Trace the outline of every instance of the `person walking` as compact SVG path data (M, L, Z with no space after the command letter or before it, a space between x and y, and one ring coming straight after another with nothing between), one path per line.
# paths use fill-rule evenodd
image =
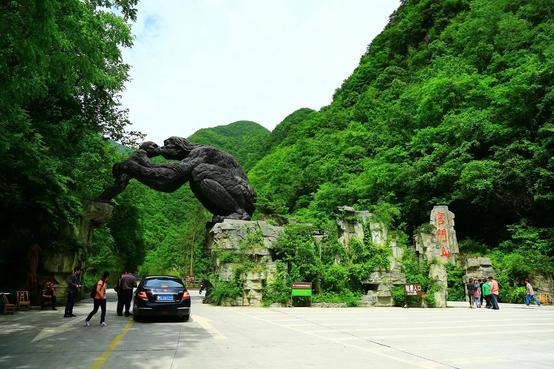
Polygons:
M537 306L541 306L541 304L539 300L535 297L535 293L533 287L530 283L528 279L525 279L526 293L525 301L527 306L529 306L531 298L533 299Z
M466 285L467 293L467 294L469 301L469 307L472 308L473 308L474 296L474 283L472 278L471 277Z
M130 307L132 299L133 292L133 288L136 284L136 280L135 276L127 271L125 271L121 276L118 282L118 289L117 316L123 316L123 307L125 307L125 316L130 316Z
M105 323L106 305L106 281L109 276L109 272L103 272L101 279L96 283L95 293L93 298L94 304L93 310L90 312L85 321L85 327L90 327L90 319L97 313L99 306L101 309L100 325L104 328L107 324Z
M473 294L474 298L474 303L476 308L481 308L481 294L482 292L480 286L479 280L475 279L474 282L474 290Z
M68 279L67 299L64 316L65 318L74 317L73 310L74 305L76 300L76 296L78 289L82 287L80 280L81 269L80 265L73 268L73 272Z
M482 286L482 294L486 302L486 308L488 309L492 308L491 297L491 288L490 284L486 281L485 281Z
M491 287L491 296L490 294L491 299L492 309L497 310L499 309L498 301L499 293L499 286L498 282L491 277L488 277L488 280Z
M204 298L202 301L203 304L205 304L209 302L209 296L213 287L213 284L207 279L203 279L201 282L199 292L200 296L204 290L206 291L205 294Z

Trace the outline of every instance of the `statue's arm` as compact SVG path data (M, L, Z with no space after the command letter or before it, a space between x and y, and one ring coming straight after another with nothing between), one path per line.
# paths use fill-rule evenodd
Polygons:
M192 169L189 165L180 162L160 163L152 163L147 158L145 162L133 161L127 161L119 164L114 170L123 176L124 175L129 177L129 179L133 178L153 189L164 192L172 192L176 190L188 181L190 177Z

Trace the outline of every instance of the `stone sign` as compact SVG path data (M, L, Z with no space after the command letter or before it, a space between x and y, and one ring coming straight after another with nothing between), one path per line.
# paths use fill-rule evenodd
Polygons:
M447 297L447 274L445 265L449 262L455 263L459 251L456 234L454 227L454 213L450 211L447 206L442 205L438 206L434 206L430 215L430 224L422 226L419 232L414 235L417 255L431 263L429 275L434 284L439 286L440 290L434 292L435 307L446 307Z
M435 226L434 235L433 256L439 256L454 261L456 256L459 252L456 235L454 228L454 213L450 212L447 206L434 206L431 212L430 223Z

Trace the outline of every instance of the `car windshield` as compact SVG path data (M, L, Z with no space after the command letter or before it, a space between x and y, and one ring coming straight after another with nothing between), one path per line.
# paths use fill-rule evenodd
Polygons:
M154 278L153 279L149 279L145 280L144 287L151 288L184 288L184 285L179 281L174 279Z

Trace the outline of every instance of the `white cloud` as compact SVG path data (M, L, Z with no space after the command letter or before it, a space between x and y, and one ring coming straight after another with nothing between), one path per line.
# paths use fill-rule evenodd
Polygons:
M171 135L188 136L201 128L230 123L239 120L254 120L271 130L290 113L301 107L319 108L330 103L334 92L352 72L370 42L387 24L389 15L399 6L399 0L281 0L277 1L261 0L143 0L139 5L138 19L132 30L136 38L134 48L124 50L124 61L131 65L131 79L123 96L123 105L129 108L133 129L146 133L149 139L160 143Z

